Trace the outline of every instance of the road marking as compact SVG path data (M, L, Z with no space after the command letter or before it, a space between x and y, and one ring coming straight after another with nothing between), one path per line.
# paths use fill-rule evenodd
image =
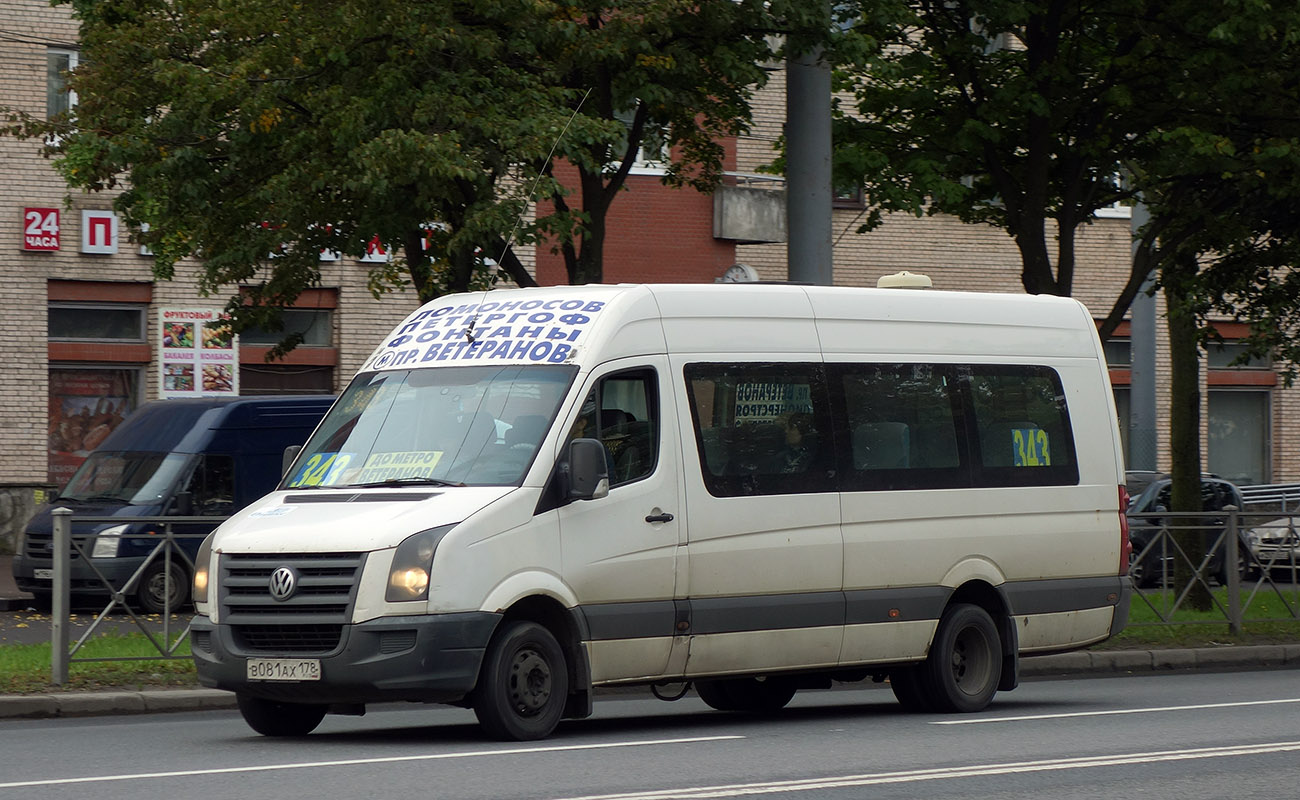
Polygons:
M1174 706L1122 709L1031 715L984 717L973 717L957 719L930 721L935 725L961 725L1043 720L1071 718L1180 711L1300 703L1300 698L1260 700Z
M1224 747L1149 752L984 765L977 765L807 779L706 786L563 798L558 800L697 800L895 784L902 784L926 781L1127 765L1300 751L1300 741Z
M338 760L302 763L291 763L219 768L67 778L60 778L7 782L0 782L0 789L12 788L182 777L342 766L425 761L510 755L527 755L531 754L711 742L744 739L743 735L719 735L715 736L589 744L522 747L490 750Z

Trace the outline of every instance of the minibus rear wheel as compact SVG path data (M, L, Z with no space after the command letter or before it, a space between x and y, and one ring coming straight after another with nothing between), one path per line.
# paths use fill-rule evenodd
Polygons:
M569 687L567 664L561 647L549 630L535 622L517 620L504 623L493 637L485 655L479 682L472 699L473 709L480 724L488 734L498 739L519 741L541 739L552 733L563 715Z
M987 707L997 690L1002 668L1002 650L997 627L987 611L976 605L959 603L951 606L942 615L927 659L921 668L921 685L933 710L940 712L973 712Z
M701 699L712 708L723 711L740 711L754 713L770 713L780 710L790 702L796 692L797 687L793 681L787 678L769 676L759 678L751 677L695 681L695 688Z
M305 736L315 729L323 719L327 711L327 705L313 704L283 703L243 694L236 694L238 708L247 724L256 732L265 736L280 737Z

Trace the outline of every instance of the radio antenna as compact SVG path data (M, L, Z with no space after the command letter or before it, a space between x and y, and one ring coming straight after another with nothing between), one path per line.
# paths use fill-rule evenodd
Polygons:
M527 195L525 203L518 216L510 234L505 243L498 264L504 261L505 255L512 245L514 239L528 206L532 201L538 186L558 147L571 124L578 114L593 89L588 88L568 119L553 144L551 149L541 167L532 187Z

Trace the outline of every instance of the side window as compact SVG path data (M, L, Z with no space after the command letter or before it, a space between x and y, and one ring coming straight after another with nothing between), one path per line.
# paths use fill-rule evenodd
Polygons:
M942 365L914 364L829 365L835 408L844 421L846 447L841 459L842 488L847 491L940 488L952 488L969 485L969 468L963 463L959 437L962 423L954 370Z
M975 486L1067 485L1078 483L1078 472L1068 412L1059 376L1051 368L983 365L965 368L974 420L975 445L978 453Z
M193 496L194 514L201 516L228 516L234 513L234 458L227 455L205 455L201 460L190 480L189 489Z
M702 363L686 365L685 375L705 486L712 495L721 497L835 491L832 429L823 368L820 364L728 364Z
M569 436L569 440L582 437L599 439L606 448L611 488L650 476L657 464L659 429L656 374L651 369L616 373L601 379L589 394Z

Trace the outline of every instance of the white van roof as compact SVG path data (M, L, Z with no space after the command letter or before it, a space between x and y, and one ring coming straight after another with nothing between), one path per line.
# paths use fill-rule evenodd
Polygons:
M514 363L597 363L624 356L669 352L729 354L764 353L834 359L839 354L878 354L892 357L1022 356L1098 358L1095 323L1080 302L1069 298L1012 294L810 286L786 284L623 284L504 289L440 297L410 314L378 347L360 370Z

